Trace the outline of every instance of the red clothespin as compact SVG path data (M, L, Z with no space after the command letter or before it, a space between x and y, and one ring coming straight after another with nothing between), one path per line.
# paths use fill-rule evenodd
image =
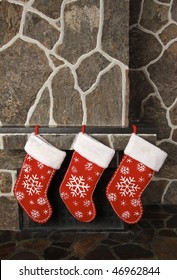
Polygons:
M39 134L39 125L36 125L34 131L36 136L37 135Z

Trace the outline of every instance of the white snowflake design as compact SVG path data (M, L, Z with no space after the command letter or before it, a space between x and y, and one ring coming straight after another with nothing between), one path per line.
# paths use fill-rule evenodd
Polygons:
M41 182L38 181L39 179L36 173L34 176L33 173L30 177L30 175L24 175L25 180L22 182L24 183L22 183L28 194L28 195L32 195L36 194L39 195L43 186L42 187Z
M135 181L134 177L127 177L121 176L120 180L121 181L116 184L116 188L120 191L120 195L126 197L126 196L133 197L134 197L135 194L139 188Z
M140 200L138 199L132 199L131 201L131 205L135 207L139 206L140 204Z
M78 202L77 201L73 201L73 205L76 206L78 206Z
M130 173L130 171L129 167L123 166L122 166L120 170L121 173L125 175Z
M28 154L27 159L28 161L32 161L32 157L29 155Z
M134 214L134 216L139 216L141 214L137 211L135 211Z
M92 216L93 214L93 212L92 211L88 211L87 214L88 216Z
M47 174L51 175L53 172L52 170L48 170Z
M85 170L91 171L93 167L93 163L89 162L88 161L85 165Z
M121 201L121 206L125 206L126 205L126 201L124 200Z
M149 173L148 176L148 177L152 177L153 175L153 173Z
M75 214L76 217L81 218L83 217L83 213L80 211L76 211Z
M98 171L94 173L96 174L95 175L98 177L102 174Z
M93 181L92 177L90 176L88 177L87 178L88 181Z
M34 201L32 200L30 200L29 203L30 205L34 205Z
M76 167L74 165L73 167L72 165L71 170L73 173L77 173L78 171Z
M128 211L126 211L122 213L122 218L126 219L130 218L130 212Z
M109 193L108 196L108 200L111 201L116 201L117 200L117 196L116 193Z
M83 176L78 176L78 177L74 175L71 174L71 178L69 178L69 182L66 185L71 191L72 196L74 197L79 196L79 197L83 197L87 194L86 193L90 187L88 184L85 184L85 178L84 180Z
M24 199L25 196L23 192L16 192L16 197L18 201L22 201L20 200Z
M84 200L83 203L84 208L85 207L89 207L91 205L91 201L89 200Z
M142 177L141 177L137 180L141 183L142 183L146 180Z
M79 162L79 158L75 157L74 156L74 161L75 163Z
M138 163L137 166L137 170L140 172L144 172L146 169L145 165L141 163Z
M38 161L37 164L39 169L43 169L44 165L42 163Z
M46 209L44 209L43 212L46 216L48 214L48 210Z
M62 192L60 195L62 199L66 200L69 199L69 194L66 192Z
M37 204L40 205L45 205L47 203L47 199L42 197L41 197L37 199Z
M31 213L32 217L35 218L39 218L40 216L40 215L39 211L35 210L32 210Z
M42 180L46 179L44 178L46 177L42 175L40 178Z
M132 161L129 157L126 162L129 163L133 162Z
M24 164L23 167L24 172L26 173L30 173L32 169L31 167L32 166L28 164Z

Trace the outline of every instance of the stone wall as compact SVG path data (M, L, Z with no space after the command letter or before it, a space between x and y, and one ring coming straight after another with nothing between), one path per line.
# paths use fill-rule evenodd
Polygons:
M28 125L33 125L37 123L48 126L75 126L84 123L88 125L124 126L128 124L128 105L127 101L128 89L127 73L129 58L128 28L129 16L129 0L118 0L116 6L114 0L31 0L27 1L23 0L1 0L0 5L0 106L0 123L5 126Z
M157 175L153 190L149 188L149 192L160 188L164 190L161 200L162 204L177 204L177 74L176 70L177 52L177 0L130 0L130 59L130 96L129 119L131 123L137 122L149 127L150 126L157 127L157 145L168 153L168 157L162 169Z
M157 127L157 145L168 153L168 157L161 171L156 175L143 195L143 204L177 204L177 89L176 63L177 57L177 0L115 0L102 0L1 0L0 6L0 125L9 127L20 126L33 126L37 123L41 126L79 126L84 123L90 126L126 126L133 123L147 127ZM0 133L0 209L2 214L0 218L0 227L4 229L18 229L18 205L13 196L13 188L16 178L16 169L21 167L24 156L23 148L28 136L27 134ZM130 135L110 135L94 135L98 140L115 149L124 149ZM75 135L54 135L43 135L48 140L60 149L70 149ZM155 136L148 136L148 140L155 143Z
M0 6L0 125L4 127L25 126L33 126L37 123L41 126L81 126L84 122L89 126L128 126L128 91L129 37L129 0L117 0L117 6L113 0L1 0ZM4 133L0 132L0 209L2 214L0 218L0 228L7 229L18 229L18 205L13 196L13 188L16 178L16 170L21 166L24 156L23 149L28 136L24 133L18 134ZM64 149L70 149L75 135L44 135L49 141L59 148ZM113 145L106 134L99 139L109 145Z

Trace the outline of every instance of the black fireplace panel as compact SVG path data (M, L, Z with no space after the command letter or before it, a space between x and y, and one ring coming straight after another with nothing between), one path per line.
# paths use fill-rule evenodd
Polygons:
M43 230L48 229L52 229L64 231L115 231L124 229L124 224L117 216L114 212L111 206L106 197L106 187L117 167L121 159L123 152L121 151L116 151L115 155L112 160L108 168L104 172L99 181L94 192L93 197L97 213L96 218L92 221L88 223L79 222L73 217L61 199L59 195L59 187L67 170L73 151L66 151L67 155L65 160L60 170L56 172L53 178L50 186L48 190L48 197L52 207L53 211L52 216L48 222L44 224L40 224L33 222L19 206L20 224L20 229L39 229Z

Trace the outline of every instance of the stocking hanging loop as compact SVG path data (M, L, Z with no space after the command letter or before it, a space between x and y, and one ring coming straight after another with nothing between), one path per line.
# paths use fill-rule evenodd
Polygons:
M134 132L136 135L137 131L137 126L136 125L132 125L133 134Z
M82 129L81 130L83 134L85 133L85 129L86 125L84 125L86 124L82 125Z
M39 134L39 125L36 125L34 131L36 136L37 135Z

